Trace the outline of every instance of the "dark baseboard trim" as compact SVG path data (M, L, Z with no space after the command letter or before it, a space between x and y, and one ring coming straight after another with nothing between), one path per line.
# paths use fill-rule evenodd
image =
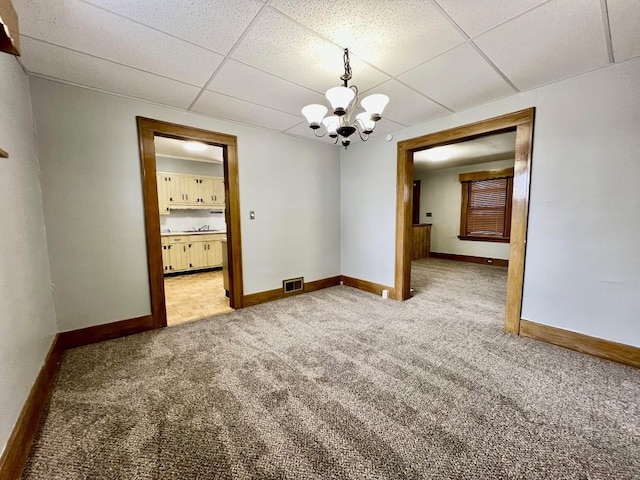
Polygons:
M382 290L389 290L389 298L395 298L395 292L394 288L380 284L351 277L343 275L341 278L344 285L348 286L368 292L378 295L382 295Z
M449 260L458 261L481 264L504 267L508 267L508 260L483 257L470 256L466 255L461 255L445 253L434 252L430 252L430 257Z
M20 415L8 440L0 461L0 479L14 480L20 478L29 456L36 433L59 370L63 352L59 341L61 336L56 334L38 375L23 406Z
M631 346L574 332L521 319L520 324L520 335L542 341L562 347L602 358L634 367L640 368L640 347Z
M139 317L95 326L59 333L59 342L63 350L87 345L139 333L153 329L153 318L150 314Z
M340 285L341 276L336 276L305 283L302 291L286 294L285 295L282 288L250 294L243 296L243 307L251 306L281 299L330 287Z

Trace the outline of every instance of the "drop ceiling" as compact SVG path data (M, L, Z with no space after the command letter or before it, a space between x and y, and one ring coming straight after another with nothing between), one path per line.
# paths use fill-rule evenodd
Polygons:
M392 99L374 135L380 135L628 59L640 56L640 0L466 0L351 0L331 1L305 0L55 0L12 0L20 21L22 65L30 75L43 77L315 140L299 110L308 103L326 103L324 91L339 84L339 76L343 73L342 48L350 49L354 83L363 94L384 92Z

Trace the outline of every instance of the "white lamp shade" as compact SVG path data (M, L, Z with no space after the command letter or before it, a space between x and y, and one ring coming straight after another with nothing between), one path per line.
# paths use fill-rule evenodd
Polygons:
M340 120L338 116L328 116L322 120L322 122L326 128L329 135L337 135L336 129L340 126Z
M381 94L373 94L362 99L361 103L362 107L366 110L369 115L375 115L373 114L381 115L384 109L389 101L389 97L385 95Z
M314 124L318 125L321 123L324 116L327 112L327 107L323 105L317 104L311 104L306 106L302 109L302 113L306 118L309 124Z
M370 132L374 130L376 122L371 119L371 114L364 112L357 115L356 119L360 124L363 132Z
M355 96L355 92L351 89L346 87L333 87L326 92L326 97L334 110L341 108L340 109L346 110L348 106Z

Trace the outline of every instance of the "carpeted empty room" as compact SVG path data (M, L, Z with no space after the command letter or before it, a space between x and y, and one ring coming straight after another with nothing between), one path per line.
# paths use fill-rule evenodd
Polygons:
M507 270L501 268L430 259L415 261L412 275L417 294L406 302L394 302L343 285L253 307L169 329L150 332L67 351L57 383L23 477L27 479L325 479L476 479L480 478L529 479L640 479L640 370L502 332Z

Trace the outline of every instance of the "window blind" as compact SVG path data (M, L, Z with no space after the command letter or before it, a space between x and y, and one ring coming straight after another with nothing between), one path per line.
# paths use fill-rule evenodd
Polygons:
M508 231L505 236L505 218L508 193L507 189L508 185L508 178L496 178L494 179L471 181L468 186L468 198L466 228L465 235L472 236L508 237Z

